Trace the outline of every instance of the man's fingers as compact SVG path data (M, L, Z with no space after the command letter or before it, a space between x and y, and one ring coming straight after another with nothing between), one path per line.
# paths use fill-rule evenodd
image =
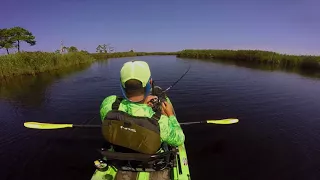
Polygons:
M163 103L162 102L162 107L163 109L166 108L165 104Z

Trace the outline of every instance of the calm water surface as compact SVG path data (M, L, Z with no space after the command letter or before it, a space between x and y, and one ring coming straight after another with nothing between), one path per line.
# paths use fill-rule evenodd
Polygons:
M192 179L290 179L299 179L316 180L320 179L320 81L295 74L275 71L271 72L225 64L186 59L180 59L173 56L148 56L137 58L147 61L151 68L153 77L157 84L165 88L169 86L184 73L190 63L192 69L168 94L174 105L179 122L183 122L234 117L241 119L239 123L230 126L218 125L205 125L187 126L183 128L186 135L186 143ZM99 130L89 129L33 130L23 128L23 122L28 121L67 123L80 123L99 124L99 105L105 97L112 94L120 95L119 84L119 71L123 63L133 58L119 58L87 65L74 72L70 71L45 74L35 77L23 77L11 79L0 83L0 179L90 179L94 170L93 161L100 156L96 150L102 145L103 141Z

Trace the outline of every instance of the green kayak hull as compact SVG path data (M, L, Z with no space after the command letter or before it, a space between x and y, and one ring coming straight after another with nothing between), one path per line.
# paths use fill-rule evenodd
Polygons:
M187 155L186 150L184 145L182 145L178 147L178 152L176 156L177 166L173 167L171 177L173 177L173 180L191 180L188 163ZM117 170L116 168L109 166L107 171L102 171L96 170L93 175L91 179L92 180L114 180L116 176ZM137 176L136 180L149 180L149 172L139 172Z

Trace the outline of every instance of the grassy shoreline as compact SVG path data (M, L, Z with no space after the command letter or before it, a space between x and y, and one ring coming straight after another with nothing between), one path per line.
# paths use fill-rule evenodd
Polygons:
M178 55L178 52L120 52L116 53L91 53L90 55L96 59L99 60L104 60L110 58L130 57L140 56L157 55Z
M6 55L0 56L0 79L4 78L17 76L22 75L34 75L40 73L47 72L55 70L67 68L68 67L86 63L90 63L94 62L98 60L105 60L109 58L131 57L153 55L177 55L177 52L128 52L106 53L89 53L82 51L78 52L71 52L64 54L55 53L47 52L24 52Z
M204 59L212 59L212 60L216 59L228 61L245 62L263 64L273 65L274 67L285 68L297 68L315 70L320 70L320 56L306 56L308 55L301 56L281 54L275 52L255 50L200 50L186 49L178 53L177 57L189 58Z
M86 63L90 63L96 60L93 57L86 53L82 52L75 52L64 54L53 53L45 52L24 52L20 53L12 54L0 56L0 78L4 78L9 77L21 75L34 75L38 73L46 72L63 68L81 64Z
M0 78L12 77L22 75L34 75L38 73L47 72L81 64L94 62L98 60L105 60L109 58L132 57L154 55L176 55L177 57L201 59L214 60L216 59L226 61L245 62L255 64L266 64L278 68L286 69L295 68L305 69L319 71L320 69L320 56L304 56L286 55L268 51L250 50L197 50L188 49L178 52L129 52L105 53L71 52L64 54L45 52L25 52L0 56Z

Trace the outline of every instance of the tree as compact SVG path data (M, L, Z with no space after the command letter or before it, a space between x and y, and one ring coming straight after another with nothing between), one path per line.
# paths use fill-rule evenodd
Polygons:
M74 46L72 46L68 48L68 52L78 52L78 49Z
M101 45L98 45L97 49L96 47L96 52L98 53L102 53L103 51L103 49Z
M87 54L89 54L89 52L85 50L81 50L80 52Z
M9 29L0 29L0 49L3 48L5 48L7 52L7 54L11 54L9 52L9 49L15 47L16 45L13 39L12 38L12 31Z
M19 53L20 51L20 42L25 42L32 46L36 44L35 37L32 33L25 29L21 27L14 27L10 29L9 30L12 36L12 41L16 43L16 46L18 50Z
M97 49L96 47L96 52L99 53L109 53L114 52L114 47L111 47L110 44L104 44L102 45L98 45Z

